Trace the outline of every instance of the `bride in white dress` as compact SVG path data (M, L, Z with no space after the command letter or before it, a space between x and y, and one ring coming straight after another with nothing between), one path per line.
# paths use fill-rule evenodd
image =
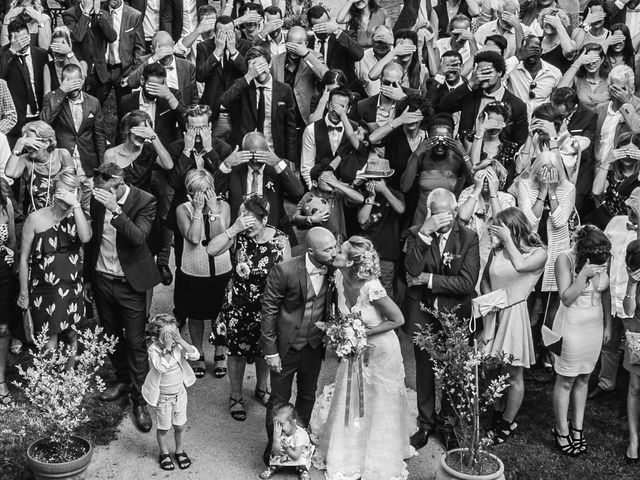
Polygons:
M320 439L314 463L317 468L326 469L325 477L329 480L397 480L406 479L408 474L404 460L415 454L409 444L409 437L415 429L415 423L410 411L404 379L405 374L399 342L394 330L405 322L398 307L387 295L378 278L380 272L378 256L370 240L355 235L342 245L342 252L346 259L346 264L336 272L335 279L339 310L344 313L359 313L368 330L368 344L373 347L368 353L368 361L363 370L364 384L364 418L359 418L357 383L355 374L352 383L349 424L345 426L346 405L349 361L345 359L341 361L336 377L335 390L328 387L317 401L311 424L315 432L319 433Z

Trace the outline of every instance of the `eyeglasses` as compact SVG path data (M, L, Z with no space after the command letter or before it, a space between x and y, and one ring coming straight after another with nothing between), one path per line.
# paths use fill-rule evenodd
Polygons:
M529 89L529 98L531 99L535 99L536 97L536 95L534 91L537 86L536 82L535 81L531 83Z
M115 175L104 172L99 171L98 169L94 169L93 171L94 177L98 177L102 179L104 182L108 181L112 179L118 179L122 180L122 176L118 175Z
M385 86L390 86L396 88L400 87L398 82L394 82L387 80L383 80L385 79L381 80L381 84Z

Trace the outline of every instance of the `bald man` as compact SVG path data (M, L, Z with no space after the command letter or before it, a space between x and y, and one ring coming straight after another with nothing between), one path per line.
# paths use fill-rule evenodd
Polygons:
M335 295L335 284L330 281L329 268L333 265L338 249L337 243L331 232L321 227L314 227L307 233L305 254L278 264L270 271L262 301L261 324L261 347L271 371L271 393L267 406L266 425L269 441L262 457L268 466L273 434L273 406L291 401L293 378L297 373L296 411L298 415L298 424L304 427L308 426L315 401L317 384L324 354L322 343L323 333L316 326L317 322L327 320L328 310Z
M173 52L175 44L170 34L164 31L158 31L153 37L151 41L151 54L141 57L140 62L136 68L132 71L128 79L128 85L132 88L139 88L141 85L140 81L145 64L158 63L164 68L167 74L167 84L169 87L180 91L182 95L182 100L185 105L191 105L198 102L198 92L196 84L196 73L195 68L192 63L182 58L175 56Z
M432 191L427 198L427 216L422 225L413 227L409 230L408 249L404 264L407 275L407 292L403 307L406 320L405 329L412 337L417 331L417 325L437 325L438 321L433 315L422 310L421 304L439 311L450 311L455 309L457 315L467 319L471 314L471 301L474 296L480 268L479 241L476 232L464 227L457 219L457 202L454 194L446 189L439 188ZM416 363L416 382L419 430L411 437L411 445L418 449L426 445L429 437L437 428L447 436L450 432L444 422L450 407L444 400L438 416L435 411L436 392L432 362L428 353L420 348L414 347Z
M263 133L257 132L250 132L243 137L242 144L242 149L229 157L221 164L218 170L218 177L222 175L226 176L226 181L221 182L220 193L227 193L231 209L231 223L237 218L239 208L247 195L257 195L265 197L270 203L270 209L268 223L273 226L278 228L288 235L292 246L297 244L295 235L289 218L284 207L284 198L294 203L298 203L304 192L303 186L297 175L292 171L289 163L270 151Z

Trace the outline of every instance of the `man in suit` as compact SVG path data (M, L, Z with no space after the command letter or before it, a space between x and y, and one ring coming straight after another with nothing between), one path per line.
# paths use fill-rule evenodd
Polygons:
M231 144L240 145L243 137L249 132L256 130L263 133L269 147L278 157L294 162L298 162L298 144L296 135L295 102L292 89L287 85L272 78L269 67L271 59L269 52L260 47L252 47L245 56L248 69L245 75L237 79L229 89L223 93L221 103L227 108L238 107L230 112L234 128L231 134Z
M196 82L196 73L194 65L190 62L173 54L174 52L175 43L169 34L163 31L158 31L153 37L151 41L151 54L145 55L139 59L139 65L131 71L127 81L129 87L135 89L141 87L141 79L144 68L148 64L157 63L165 69L166 73L166 83L169 88L180 92L182 97L183 104L187 106L198 102L199 97Z
M433 77L428 79L426 83L426 96L435 110L439 108L440 100L447 94L462 85L466 85L466 80L461 74L463 62L462 57L458 51L450 50L443 53L440 62L439 72ZM457 136L460 119L460 112L456 112L453 116L455 123L454 136Z
M459 127L460 134L469 135L475 132L477 118L487 104L493 101L502 101L510 105L512 112L512 121L502 130L505 139L520 145L524 144L528 135L527 107L523 101L504 88L502 80L506 70L504 58L496 52L490 51L482 51L475 55L475 67L466 85L462 85L450 92L441 99L438 111L452 113L461 112Z
M264 21L264 25L261 31L257 33L256 37L253 41L253 45L262 47L270 52L272 57L286 53L285 36L282 30L283 22L283 17L281 9L276 6L270 6L264 9L263 15Z
M407 274L407 289L404 307L406 318L405 328L412 337L417 331L417 325L431 325L437 328L438 320L431 314L422 310L421 303L428 308L443 311L457 309L456 314L463 318L469 317L471 312L471 301L474 296L480 268L479 240L476 232L465 227L456 220L457 202L454 194L446 189L439 188L432 191L427 200L429 214L421 226L412 227L409 232L408 249L404 263ZM419 430L411 437L411 445L418 449L426 445L428 438L441 423L441 419L436 418L435 405L436 392L432 361L426 351L414 345L414 353L416 361L416 382ZM440 416L446 413L447 405L444 396Z
M93 236L87 247L85 279L90 279L99 318L106 334L115 336L118 340L115 351L110 356L116 375L116 385L104 391L99 398L104 401L113 401L130 391L133 406L134 422L139 430L147 433L151 428L152 422L141 394L141 389L148 371L148 360L145 339L145 330L147 319L147 292L160 283L160 275L147 244L148 237L155 217L156 203L153 196L135 187L124 184L122 169L114 162L99 166L94 177L94 189L90 208Z
M278 264L270 271L262 301L260 344L267 363L271 370L271 394L267 405L266 426L269 441L264 452L263 459L268 466L273 434L273 409L276 404L290 402L294 375L297 379L296 411L298 415L298 424L304 427L308 426L315 401L316 388L324 354L322 343L323 332L316 327L317 321L325 321L335 293L335 286L328 269L334 262L338 249L335 239L331 232L321 227L310 228L305 240L306 248L305 254Z
M314 5L307 12L308 25L312 27L314 34L314 38L309 47L319 53L325 60L328 69L340 69L346 74L349 89L365 97L366 93L357 78L355 71L355 63L363 58L364 50L355 39L355 32L345 30L329 17L329 13L323 5Z
M183 33L188 34L195 30L197 25L197 11L201 6L209 4L207 0L196 0L192 2L180 0L160 0L160 29L170 34L175 43L183 36ZM185 15L189 20L189 24L184 25Z
M248 72L244 55L237 49L249 49L251 45L250 41L242 39L236 39L233 20L230 16L219 16L215 23L214 37L203 41L197 45L196 78L198 82L204 83L204 89L199 103L210 106L212 114L211 121L214 125L214 133L217 138L226 140L232 129L230 110L221 104L222 93L231 87L234 82Z
M304 193L302 184L285 159L280 158L270 150L263 134L259 132L249 132L242 141L242 150L231 156L222 162L219 167L219 172L227 176L226 183L219 192L227 194L231 209L231 223L237 218L239 207L247 196L252 195L262 196L269 201L270 207L268 223L278 228L288 235L291 242L295 244L295 236L288 216L284 206L285 198L293 203L297 203Z
M597 125L597 116L595 112L579 102L576 91L568 86L554 89L549 100L563 116L566 128L572 137L580 136L587 138L590 142L588 147L582 151L576 185L576 198L575 205L581 217L595 210L596 206L592 199L591 194L596 166L594 160L594 149Z
M57 146L68 150L72 156L79 159L85 174L89 177L93 177L93 169L102 164L106 145L106 129L100 105L96 98L82 91L84 84L83 72L80 66L75 64L67 64L62 71L62 82L59 88L45 95L40 119L51 125L56 132Z
M8 24L8 32L10 43L0 49L0 78L5 80L15 106L17 117L17 121L6 136L12 149L21 134L21 128L30 121L37 120L43 101L43 70L48 58L45 50L30 45L30 37L27 24L19 18L15 18Z

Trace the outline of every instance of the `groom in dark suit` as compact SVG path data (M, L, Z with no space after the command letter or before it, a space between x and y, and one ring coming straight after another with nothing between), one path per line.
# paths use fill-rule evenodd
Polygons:
M454 194L447 190L440 188L435 190L427 197L428 214L422 226L411 228L405 260L408 287L404 304L407 332L412 336L416 333L418 325L437 324L438 320L420 308L422 303L428 308L441 311L457 309L457 314L462 317L469 317L471 313L471 301L474 296L480 268L479 239L475 232L463 226L456 220L457 204ZM414 350L416 362L416 382L419 430L411 437L411 445L418 449L425 445L441 419L436 419L435 406L436 395L433 367L429 354L415 345ZM446 407L446 401L441 408L441 416Z
M309 229L306 239L306 253L277 265L270 271L262 301L261 324L261 346L267 363L271 370L271 394L267 406L266 427L269 440L263 456L265 464L269 465L273 434L273 409L276 404L290 402L293 379L297 373L297 388L296 409L301 427L308 427L314 404L318 378L324 354L322 342L323 332L316 327L316 322L325 320L335 292L335 286L328 271L335 259L338 248L333 233L321 227Z

